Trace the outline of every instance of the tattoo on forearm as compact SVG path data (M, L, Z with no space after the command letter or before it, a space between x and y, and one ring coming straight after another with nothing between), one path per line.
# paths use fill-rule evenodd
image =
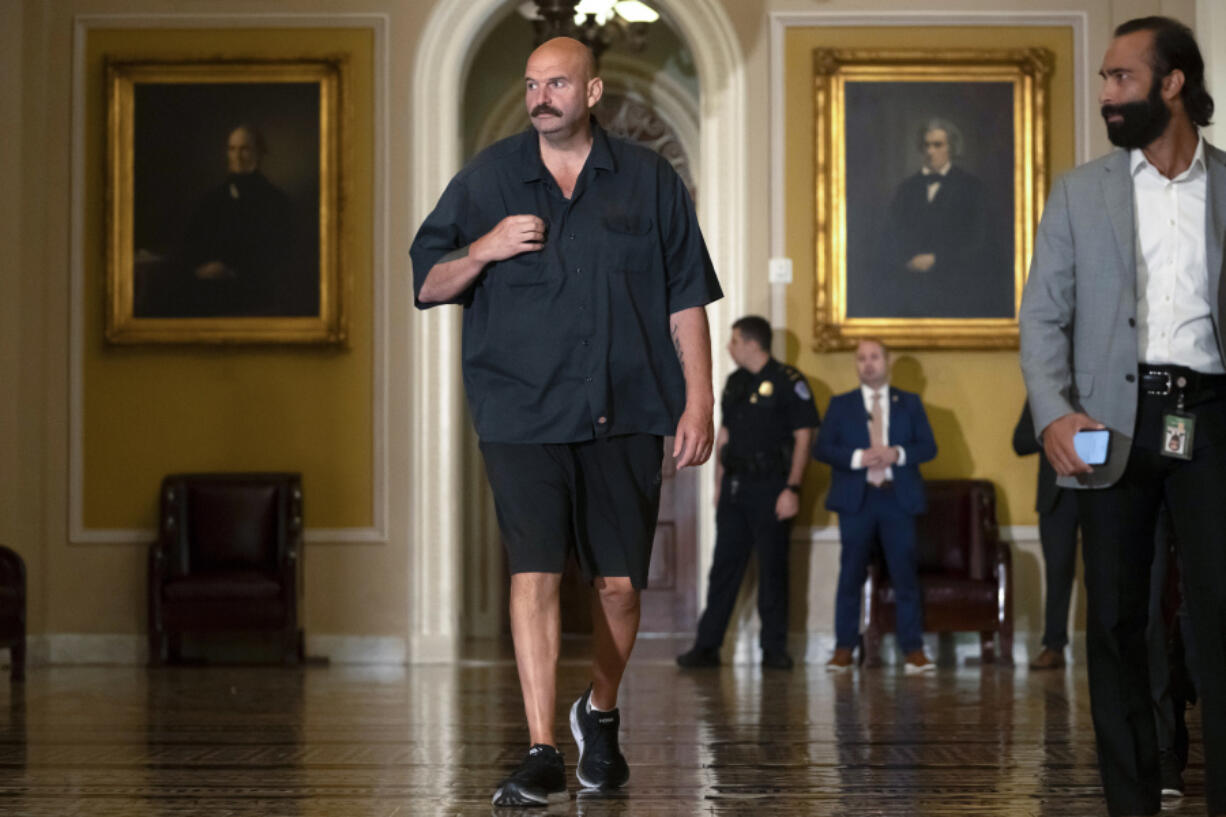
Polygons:
M671 335L676 353L679 361L684 365L684 356L679 333L679 324L673 323L671 327Z
M446 263L467 257L469 253L469 246L468 245L452 251L443 256L439 261L438 264Z

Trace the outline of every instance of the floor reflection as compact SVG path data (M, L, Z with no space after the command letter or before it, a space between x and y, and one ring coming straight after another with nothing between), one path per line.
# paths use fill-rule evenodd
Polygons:
M1101 788L1084 674L1059 671L1034 673L1030 698L1040 710L1039 741L1036 751L1038 771L1036 787L1040 805L1038 813L1041 817L1061 817L1069 813L1069 803L1089 804L1101 802Z
M173 666L146 671L145 738L145 780L142 793L150 814L174 813L203 799L260 802L272 813L286 817L302 816L309 786L303 769L305 713L304 670L298 668Z
M19 813L28 806L25 788L28 760L27 709L25 683L8 683L7 688L7 706L4 710L6 717L0 725L0 792L5 793L0 799L0 813L13 814Z
M495 785L523 757L527 736L514 663L500 656L451 666L290 668L141 667L31 668L25 687L10 686L0 708L0 814L27 817L187 817L389 817L515 813L634 817L701 815L802 815L956 817L1105 815L1097 778L1084 670L1047 674L987 667L945 667L933 677L906 678L893 667L832 677L819 665L776 674L750 664L684 673L666 660L633 661L621 695L623 745L633 770L628 788L614 793L575 791L575 747L568 733L558 735L570 773L571 799L549 810L494 810L488 802ZM558 725L564 729L566 709L587 684L587 664L576 658L564 662L559 674ZM1179 814L1204 813L1199 748ZM1199 717L1192 717L1193 745L1199 747Z

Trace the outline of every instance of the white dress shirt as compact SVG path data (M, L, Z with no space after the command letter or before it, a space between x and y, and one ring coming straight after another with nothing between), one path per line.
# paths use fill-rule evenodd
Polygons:
M888 445L889 433L890 399L888 382L876 391L865 384L861 384L861 391L866 413L866 423L869 427L870 443L871 445L871 417L874 391L880 392L880 403L882 415L882 438ZM850 467L853 471L862 468L862 460L864 449L856 449L852 455ZM898 456L897 465L905 465L905 451L902 446L895 446ZM893 480L892 468L887 466L885 470L885 480Z
M1206 216L1207 170L1204 157L1204 140L1200 138L1190 167L1173 179L1167 179L1146 159L1141 149L1130 151L1136 222L1138 360L1145 363L1182 365L1204 373L1226 374L1214 333L1206 254Z
M941 183L950 170L952 163L948 162L941 168L934 171L925 166L920 170L924 176L934 176L937 177L927 183L927 201L931 203L939 190Z

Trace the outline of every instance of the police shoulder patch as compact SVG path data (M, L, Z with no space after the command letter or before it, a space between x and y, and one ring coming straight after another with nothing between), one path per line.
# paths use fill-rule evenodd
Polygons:
M803 400L809 400L813 398L805 380L803 378L796 381L794 389L797 396Z

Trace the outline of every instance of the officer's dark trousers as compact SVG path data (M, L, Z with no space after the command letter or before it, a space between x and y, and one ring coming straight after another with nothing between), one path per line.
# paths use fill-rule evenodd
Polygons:
M753 478L724 475L717 512L717 535L714 555L709 577L706 608L699 622L696 645L700 649L717 649L721 646L752 551L756 549L758 556L758 609L761 622L760 643L764 651L786 652L788 620L788 561L791 520L779 521L775 514L776 502L786 483L779 477Z
M1039 533L1045 568L1045 620L1042 646L1060 653L1068 643L1068 621L1072 587L1074 580L1078 522L1077 499L1073 490L1060 490L1052 511L1039 515Z
M1195 668L1200 687L1205 759L1204 776L1209 814L1226 814L1226 500L1226 400L1217 399L1191 407L1197 415L1196 448L1192 462L1162 457L1158 452L1163 411L1173 406L1170 398L1141 395L1135 437L1124 476L1111 488L1078 491L1088 604L1087 641L1089 683L1101 774L1110 815L1156 814L1160 806L1160 775L1145 636L1157 514L1165 500L1178 543L1191 628L1196 645Z

